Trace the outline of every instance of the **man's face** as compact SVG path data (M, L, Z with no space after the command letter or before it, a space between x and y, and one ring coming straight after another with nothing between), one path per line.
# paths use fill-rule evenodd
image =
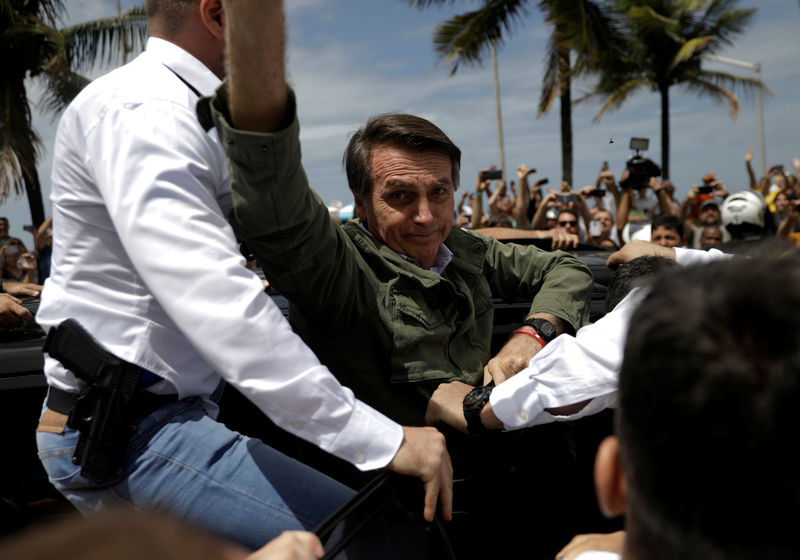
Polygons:
M578 225L577 218L573 214L565 212L559 213L558 222L558 227L564 230L568 233L578 235Z
M783 213L789 205L789 199L785 193L780 193L775 197L774 202L775 206L778 213Z
M720 223L721 217L719 208L716 205L710 204L700 209L700 222L704 225L716 225Z
M601 226L601 232L604 234L610 234L613 227L613 219L610 213L603 211L598 211L595 215L594 219L600 222Z
M452 180L450 159L445 152L436 150L420 152L390 145L383 145L372 149L371 162L374 179L369 197L365 199L356 196L356 213L372 234L397 252L416 259L424 269L434 266L439 248L449 233L453 219L454 205L454 186Z
M722 233L720 229L716 228L710 228L708 227L703 230L700 241L701 248L707 248L716 246L722 244Z
M651 241L663 247L677 247L681 245L681 239L676 230L667 228L660 226L653 229L651 236Z

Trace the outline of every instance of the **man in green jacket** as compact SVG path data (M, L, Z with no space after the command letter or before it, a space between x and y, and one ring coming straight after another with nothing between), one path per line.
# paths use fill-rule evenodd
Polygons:
M283 72L271 70L284 58L283 46L272 35L262 33L260 19L269 18L269 9L252 2L252 16L234 23L228 40L228 82L211 101L197 105L201 120L211 117L229 158L234 209L231 220L238 235L255 253L269 281L290 301L291 324L335 375L362 400L405 425L424 425L428 399L441 383L457 380L476 386L502 382L523 368L550 338L577 329L587 322L592 279L589 269L569 254L507 244L453 227L454 193L459 183L460 151L432 122L410 115L391 114L374 117L352 137L345 157L349 185L353 192L358 219L342 227L332 220L324 203L309 187L302 165L294 94L288 89ZM513 515L518 504L529 510L536 505L543 516L561 524L563 516L552 508L570 501L554 477L529 470L545 463L557 465L552 452L532 441L541 431L535 429L523 446L513 433L502 441L507 473L518 466L527 467L531 480L546 480L548 484L536 486L509 479L507 491L497 479L490 493L463 491L469 511ZM519 316L520 328L492 358L493 298L532 301L529 313ZM497 454L476 444L481 438L461 436L468 468L482 460L496 479L504 476L498 468ZM515 517L525 523L533 521L532 512ZM553 488L560 488L557 498L544 495ZM498 498L483 507L483 497ZM508 539L508 548L516 547L517 539ZM535 492L535 496L522 497L520 491ZM488 481L484 471L477 480ZM485 516L475 520L484 527Z
M572 255L509 244L451 227L461 152L434 124L412 115L390 114L376 116L352 137L345 156L349 185L354 194L357 218L341 227L330 219L326 206L310 188L300 162L299 130L292 94L288 97L286 128L257 135L236 130L221 114L226 113L225 97L217 95L212 113L231 162L234 205L232 220L237 233L255 253L269 281L290 300L290 323L334 373L364 401L401 423L423 425L427 401L439 383L457 380L473 385L502 381L524 367L550 336L576 330L587 321L592 280L589 270ZM521 333L514 334L494 359L489 355L493 320L492 296L511 302L520 299L533 300L528 317L520 317ZM526 318L545 319L534 327L522 324Z
M214 116L231 161L235 230L256 255L268 279L290 302L290 322L325 364L362 399L399 422L423 425L427 401L439 383L457 380L473 385L502 381L524 367L548 337L579 328L587 321L592 278L588 269L573 256L505 243L451 227L461 151L433 123L410 115L390 114L374 117L353 136L346 152L346 166L358 218L341 227L330 219L326 206L309 187L300 163L299 130L291 95L287 110L290 126L270 134L256 135L236 131L216 110ZM489 355L493 321L493 295L510 302L520 299L533 300L528 318L545 319L537 328L520 324L525 333L515 334L494 358ZM216 105L224 108L224 99L218 96Z

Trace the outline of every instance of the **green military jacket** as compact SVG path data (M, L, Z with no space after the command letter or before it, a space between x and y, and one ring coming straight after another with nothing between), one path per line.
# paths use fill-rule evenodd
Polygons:
M423 425L427 400L440 382L459 380L476 386L489 359L493 323L493 295L509 302L531 298L531 312L550 312L577 328L587 323L592 280L589 269L570 254L505 243L453 227L445 242L454 257L441 275L407 261L385 244L360 228L357 220L341 226L332 220L322 200L310 189L302 166L297 118L286 130L269 135L236 131L230 127L221 95L214 98L212 114L229 159L234 208L231 220L235 230L255 254L269 281L290 301L290 323L342 383L352 389L357 397L404 425Z

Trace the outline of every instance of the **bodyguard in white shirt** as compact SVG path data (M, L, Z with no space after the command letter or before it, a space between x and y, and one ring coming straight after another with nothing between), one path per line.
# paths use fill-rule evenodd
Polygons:
M75 397L85 384L57 361L46 356L45 372L50 389L37 435L40 457L54 485L84 513L123 501L139 508L159 508L254 549L287 529L310 528L345 501L353 491L255 441L233 433L213 419L217 410L211 396L223 380L233 384L278 425L365 470L385 467L422 478L426 488L425 516L432 519L439 493L445 518L450 515L452 473L442 435L430 428L403 428L354 398L350 390L341 386L289 327L255 275L247 270L226 217L232 205L224 154L215 131L206 132L197 121L194 108L200 95L211 95L224 75L224 16L221 0L178 3L166 0L147 1L150 38L145 52L131 63L93 82L76 98L62 117L56 140L52 178L54 272L45 284L37 320L47 330L70 318L79 322L110 352L140 368L154 383L144 389L170 403L142 415L127 450L122 476L99 485L84 478L71 460L79 434L65 423ZM262 8L275 11L274 35L284 37L280 2L268 2Z

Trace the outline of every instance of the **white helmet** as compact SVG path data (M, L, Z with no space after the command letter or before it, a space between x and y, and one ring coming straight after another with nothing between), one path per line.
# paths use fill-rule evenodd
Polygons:
M765 218L766 204L761 194L754 190L748 189L739 191L730 195L726 198L721 206L721 219L723 224L727 229L731 226L748 225L763 228L765 224Z

